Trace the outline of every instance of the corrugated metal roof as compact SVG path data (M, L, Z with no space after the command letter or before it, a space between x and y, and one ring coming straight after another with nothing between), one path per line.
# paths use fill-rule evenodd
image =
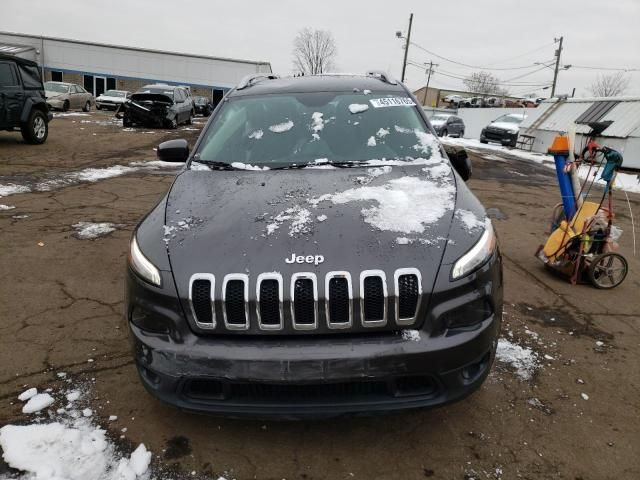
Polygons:
M624 138L631 136L636 137L640 136L640 98L624 97L615 98L579 99L568 99L560 105L540 124L534 130L540 130L566 132L575 121L596 102L601 102L615 100L621 102L599 120L614 122L603 132L602 136ZM554 106L558 100L554 99L543 102L536 110L540 110L539 114L526 119L521 125L521 131L525 131L540 118L544 115L546 111ZM588 133L591 129L586 125L577 125L575 133Z

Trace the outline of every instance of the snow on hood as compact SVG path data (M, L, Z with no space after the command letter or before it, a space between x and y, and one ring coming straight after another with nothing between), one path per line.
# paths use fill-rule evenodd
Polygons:
M498 128L509 131L513 132L517 132L519 129L519 124L514 123L510 122L493 122L488 125L491 127Z
M310 201L315 207L324 202L331 202L335 204L344 204L350 202L370 202L374 205L362 208L361 213L365 222L380 230L409 234L423 234L428 225L437 221L454 208L455 195L456 189L452 182L439 183L425 178L411 177L394 178L382 186L363 186L332 194L326 194Z

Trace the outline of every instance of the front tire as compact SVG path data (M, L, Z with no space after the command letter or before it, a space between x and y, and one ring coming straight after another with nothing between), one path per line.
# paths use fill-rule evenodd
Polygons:
M444 129L443 131L442 129L441 136L444 137L448 136L448 130Z
M88 101L87 101L82 110L85 112L89 112L91 108L91 103Z
M39 110L33 110L30 115L26 123L21 128L21 133L26 143L38 145L44 143L48 136L48 120L45 114Z

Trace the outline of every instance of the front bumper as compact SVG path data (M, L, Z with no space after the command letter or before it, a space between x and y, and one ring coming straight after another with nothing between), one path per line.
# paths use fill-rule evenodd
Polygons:
M52 97L45 100L50 109L63 109L64 104L65 100L56 98Z
M518 136L518 132L514 132L505 130L495 130L483 129L481 132L480 140L490 142L500 143L504 145L515 145Z
M188 327L168 271L162 272L164 288L149 287L129 270L127 290L127 314L136 365L143 384L150 393L162 401L186 410L229 416L300 418L376 413L442 405L464 398L480 386L488 374L494 358L501 321L502 303L502 273L500 256L497 254L478 271L451 288L433 290L430 310L420 330L404 333L393 331L359 334L284 336L238 335L197 335ZM443 319L480 298L492 303L491 313L471 325L453 328L444 327Z

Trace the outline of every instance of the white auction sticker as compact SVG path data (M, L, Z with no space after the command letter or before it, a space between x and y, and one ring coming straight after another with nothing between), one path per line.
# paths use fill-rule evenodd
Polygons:
M370 102L374 108L390 107L395 106L414 106L415 104L411 98L407 97L384 97L386 98L369 99Z

